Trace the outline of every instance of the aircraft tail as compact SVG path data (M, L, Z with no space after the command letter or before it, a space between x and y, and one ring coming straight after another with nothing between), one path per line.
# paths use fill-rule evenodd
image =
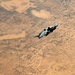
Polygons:
M54 23L54 24L57 28L58 24L55 22Z
M39 35L37 35L33 37L38 37L40 39Z
M35 37L39 37L39 35L35 35L37 36L33 36Z

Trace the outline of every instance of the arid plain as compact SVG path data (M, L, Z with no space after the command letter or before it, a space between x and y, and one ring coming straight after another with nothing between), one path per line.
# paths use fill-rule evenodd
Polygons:
M0 0L0 75L75 75L75 0ZM40 39L33 37L36 35L40 32L47 26L54 25L54 22L56 22L60 25L57 28L57 29L47 36Z

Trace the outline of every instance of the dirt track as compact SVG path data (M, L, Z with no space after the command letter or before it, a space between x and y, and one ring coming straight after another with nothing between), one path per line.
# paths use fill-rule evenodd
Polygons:
M0 0L0 75L75 75L75 0L25 0L16 0L16 3L15 0ZM40 32L47 26L53 25L55 21L59 24L60 24L57 29L46 37L44 37L40 39L33 37Z

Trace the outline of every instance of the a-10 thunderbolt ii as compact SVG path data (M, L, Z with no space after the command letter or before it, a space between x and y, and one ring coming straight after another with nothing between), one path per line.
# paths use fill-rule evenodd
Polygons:
M37 35L34 37L38 37L39 39L44 36L46 36L50 33L54 31L58 25L55 21L54 23L54 26L48 26L41 32Z

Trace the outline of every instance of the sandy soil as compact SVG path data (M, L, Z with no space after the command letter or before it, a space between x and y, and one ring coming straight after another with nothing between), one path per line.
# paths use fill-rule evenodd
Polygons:
M75 20L75 0L0 0L0 75L75 75ZM53 25L55 21L59 24L58 28L46 37L44 37L40 39L33 37L36 35L40 32L47 26Z

